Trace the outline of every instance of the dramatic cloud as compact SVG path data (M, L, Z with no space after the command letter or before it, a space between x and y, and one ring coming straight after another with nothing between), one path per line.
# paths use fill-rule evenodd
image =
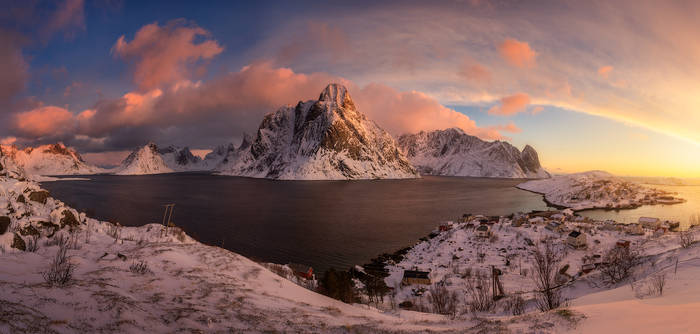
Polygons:
M115 55L125 60L133 65L134 81L140 89L145 90L157 88L165 84L176 82L190 77L191 67L201 61L209 60L223 51L223 47L215 40L211 40L209 32L184 20L174 20L161 27L156 23L149 24L143 27L135 34L134 39L129 43L122 34L111 50Z
M598 69L598 74L602 77L607 79L609 75L609 74L613 69L613 67L611 66L603 66Z
M207 82L182 81L163 89L154 89L144 92L130 92L119 98L99 101L95 106L74 115L65 109L52 106L39 108L16 115L15 132L22 137L39 137L74 130L76 135L69 143L80 148L90 150L122 150L153 140L202 148L212 147L232 138L240 138L244 132L252 132L256 130L264 115L284 105L293 105L302 100L316 99L327 83L338 82L347 86L357 105L358 109L392 134L397 134L455 127L462 128L465 132L487 139L503 139L501 132L515 133L520 130L513 124L480 128L470 117L444 106L426 94L417 91L401 92L388 86L374 83L361 87L345 79L323 73L301 74L286 68L275 68L270 63L260 62L245 67L240 71L227 74Z
M530 68L535 66L535 60L537 53L532 49L528 43L519 41L514 39L507 39L500 44L499 49L500 54L504 60L513 66L523 68Z
M530 98L527 94L523 93L518 93L513 95L504 97L500 99L500 105L495 106L489 109L488 112L489 114L505 116L510 116L526 110L526 108L530 103Z
M60 134L64 134L70 132L74 129L75 121L73 114L66 109L54 106L44 106L28 111L19 113L15 115L15 121L14 126L20 135L35 137L54 136Z
M355 93L351 91L351 95L356 101L358 108L373 120L392 134L414 133L423 130L427 131L452 127L459 127L467 133L478 136L484 139L503 139L498 130L512 130L512 128L482 128L477 126L475 122L467 116L452 109L443 106L436 100L423 93L414 91L400 92L390 87L379 84L369 84Z

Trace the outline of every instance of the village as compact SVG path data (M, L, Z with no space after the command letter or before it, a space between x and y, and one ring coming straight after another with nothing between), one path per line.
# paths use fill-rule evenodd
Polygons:
M613 221L596 221L576 214L570 209L558 211L548 211L514 214L508 217L494 217L466 214L458 220L444 223L427 238L418 243L405 253L400 261L387 260L385 281L390 291L390 298L401 307L427 311L430 300L424 297L435 284L455 292L467 304L470 297L468 292L475 281L488 281L488 286L479 287L488 290L489 297L496 300L509 295L519 295L526 304L532 299L537 287L532 275L532 256L541 244L550 243L560 257L555 280L557 284L562 285L564 298L571 299L604 287L606 281L597 271L604 263L605 254L615 248L633 249L642 256L652 256L678 246L678 232L681 227L679 222L667 221L651 217L640 217L637 224L620 224Z

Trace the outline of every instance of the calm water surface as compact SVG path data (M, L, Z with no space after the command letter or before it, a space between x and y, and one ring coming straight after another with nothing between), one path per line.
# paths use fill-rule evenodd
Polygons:
M173 222L202 242L220 246L258 260L280 263L297 262L312 265L317 272L331 267L344 268L365 262L381 253L391 252L414 243L421 237L426 235L442 221L455 219L465 213L479 213L489 215L505 215L519 211L544 210L546 206L540 195L513 188L523 180L446 177L427 177L411 180L335 181L284 181L218 176L201 172L142 176L121 176L107 175L87 176L91 180L47 182L42 184L52 195L74 207L86 211L95 218L119 222L123 225L133 226L161 222L165 203L176 203Z

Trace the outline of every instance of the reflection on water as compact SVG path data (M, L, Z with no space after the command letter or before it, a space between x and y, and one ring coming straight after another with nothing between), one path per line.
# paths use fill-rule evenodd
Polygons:
M332 266L342 268L363 263L381 253L390 252L414 243L427 234L441 221L455 219L465 213L479 213L489 215L505 215L515 212L547 209L540 195L513 188L520 180L444 177L426 177L415 180L337 181L276 181L246 178L217 176L200 173L141 176L115 176L111 175L89 176L90 181L71 181L49 182L43 184L54 196L79 209L87 209L96 218L120 222L124 225L138 225L162 221L163 204L176 203L173 222L204 243L219 245L252 258L279 263L298 262L311 265L319 271Z
M580 214L591 218L600 220L611 219L623 223L635 223L642 216L656 217L665 220L680 221L682 226L687 226L688 218L694 214L700 214L700 186L669 186L653 185L652 187L678 193L678 196L687 200L685 203L670 205L665 205L643 206L635 209L614 211L598 210L589 210L580 212Z

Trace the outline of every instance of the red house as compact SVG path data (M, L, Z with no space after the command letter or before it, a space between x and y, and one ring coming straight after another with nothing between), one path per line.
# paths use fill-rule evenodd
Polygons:
M290 263L288 266L291 268L295 275L307 279L313 279L313 268L307 265L305 265L294 263Z

